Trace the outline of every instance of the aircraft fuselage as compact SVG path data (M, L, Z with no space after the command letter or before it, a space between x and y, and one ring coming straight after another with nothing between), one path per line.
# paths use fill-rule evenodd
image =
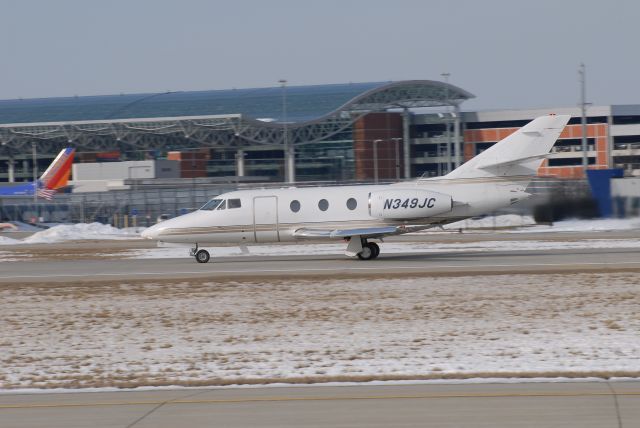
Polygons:
M295 231L318 228L339 230L404 225L407 232L428 228L440 224L444 224L487 213L526 198L525 188L530 178L517 179L510 177L502 178L446 180L440 179L431 179L386 185L372 185L244 190L225 193L214 199L224 201L224 208L218 204L214 209L203 208L192 213L162 222L145 231L145 237L171 243L195 244L289 242L302 239ZM393 217L394 209L398 212L430 208L439 203L438 198L449 196L450 204L446 211L434 216L396 219L374 217L371 211L371 195L380 192L390 196L383 200L384 209ZM431 193L423 197L402 197L405 191L421 190Z

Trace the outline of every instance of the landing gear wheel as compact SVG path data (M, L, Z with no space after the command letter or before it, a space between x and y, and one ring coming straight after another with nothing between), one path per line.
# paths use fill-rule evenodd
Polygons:
M205 263L209 262L210 258L210 255L208 251L204 250L200 250L196 252L195 257L196 261L199 263Z
M368 243L367 246L371 249L373 254L372 259L374 259L378 257L380 253L380 247L375 243Z
M370 260L374 258L375 258L375 249L370 245L372 244L364 244L361 252L357 254L358 258L361 260Z

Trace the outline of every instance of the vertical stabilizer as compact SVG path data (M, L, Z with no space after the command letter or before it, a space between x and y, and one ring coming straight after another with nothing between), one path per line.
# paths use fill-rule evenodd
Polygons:
M449 179L512 176L535 176L542 161L548 154L562 131L570 119L570 115L549 115L538 117L526 125L443 177Z
M69 179L74 157L75 149L73 148L66 148L61 151L40 178L40 182L44 188L53 190L61 188L67 185Z

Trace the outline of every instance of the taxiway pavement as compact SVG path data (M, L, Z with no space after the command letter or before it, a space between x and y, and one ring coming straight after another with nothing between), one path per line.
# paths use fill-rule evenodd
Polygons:
M340 255L258 256L219 257L206 264L199 264L189 257L170 259L132 259L20 261L3 263L0 283L90 281L131 280L136 279L174 279L197 278L225 279L310 276L315 277L401 275L451 275L537 273L640 270L640 249L604 249L476 252L472 251L428 254L411 252L408 242L406 254L382 254L378 259L369 261L350 259Z
M640 426L640 381L601 382L551 382L460 384L440 384L282 387L194 389L84 393L24 394L0 394L0 426L17 428L54 427L158 427L283 427L421 427L428 426L451 427L557 427L606 428Z

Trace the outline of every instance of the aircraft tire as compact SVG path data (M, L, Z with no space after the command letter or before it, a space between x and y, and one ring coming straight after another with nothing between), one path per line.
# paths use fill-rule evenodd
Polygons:
M210 258L210 255L208 251L204 250L200 249L202 250L197 251L195 255L195 258L198 263L205 263L209 262Z
M375 243L372 242L367 244L372 251L372 255L371 259L374 259L378 257L380 253L380 247Z
M364 244L362 251L359 253L357 255L360 260L370 260L374 258L374 251L370 244L366 244L365 246Z

